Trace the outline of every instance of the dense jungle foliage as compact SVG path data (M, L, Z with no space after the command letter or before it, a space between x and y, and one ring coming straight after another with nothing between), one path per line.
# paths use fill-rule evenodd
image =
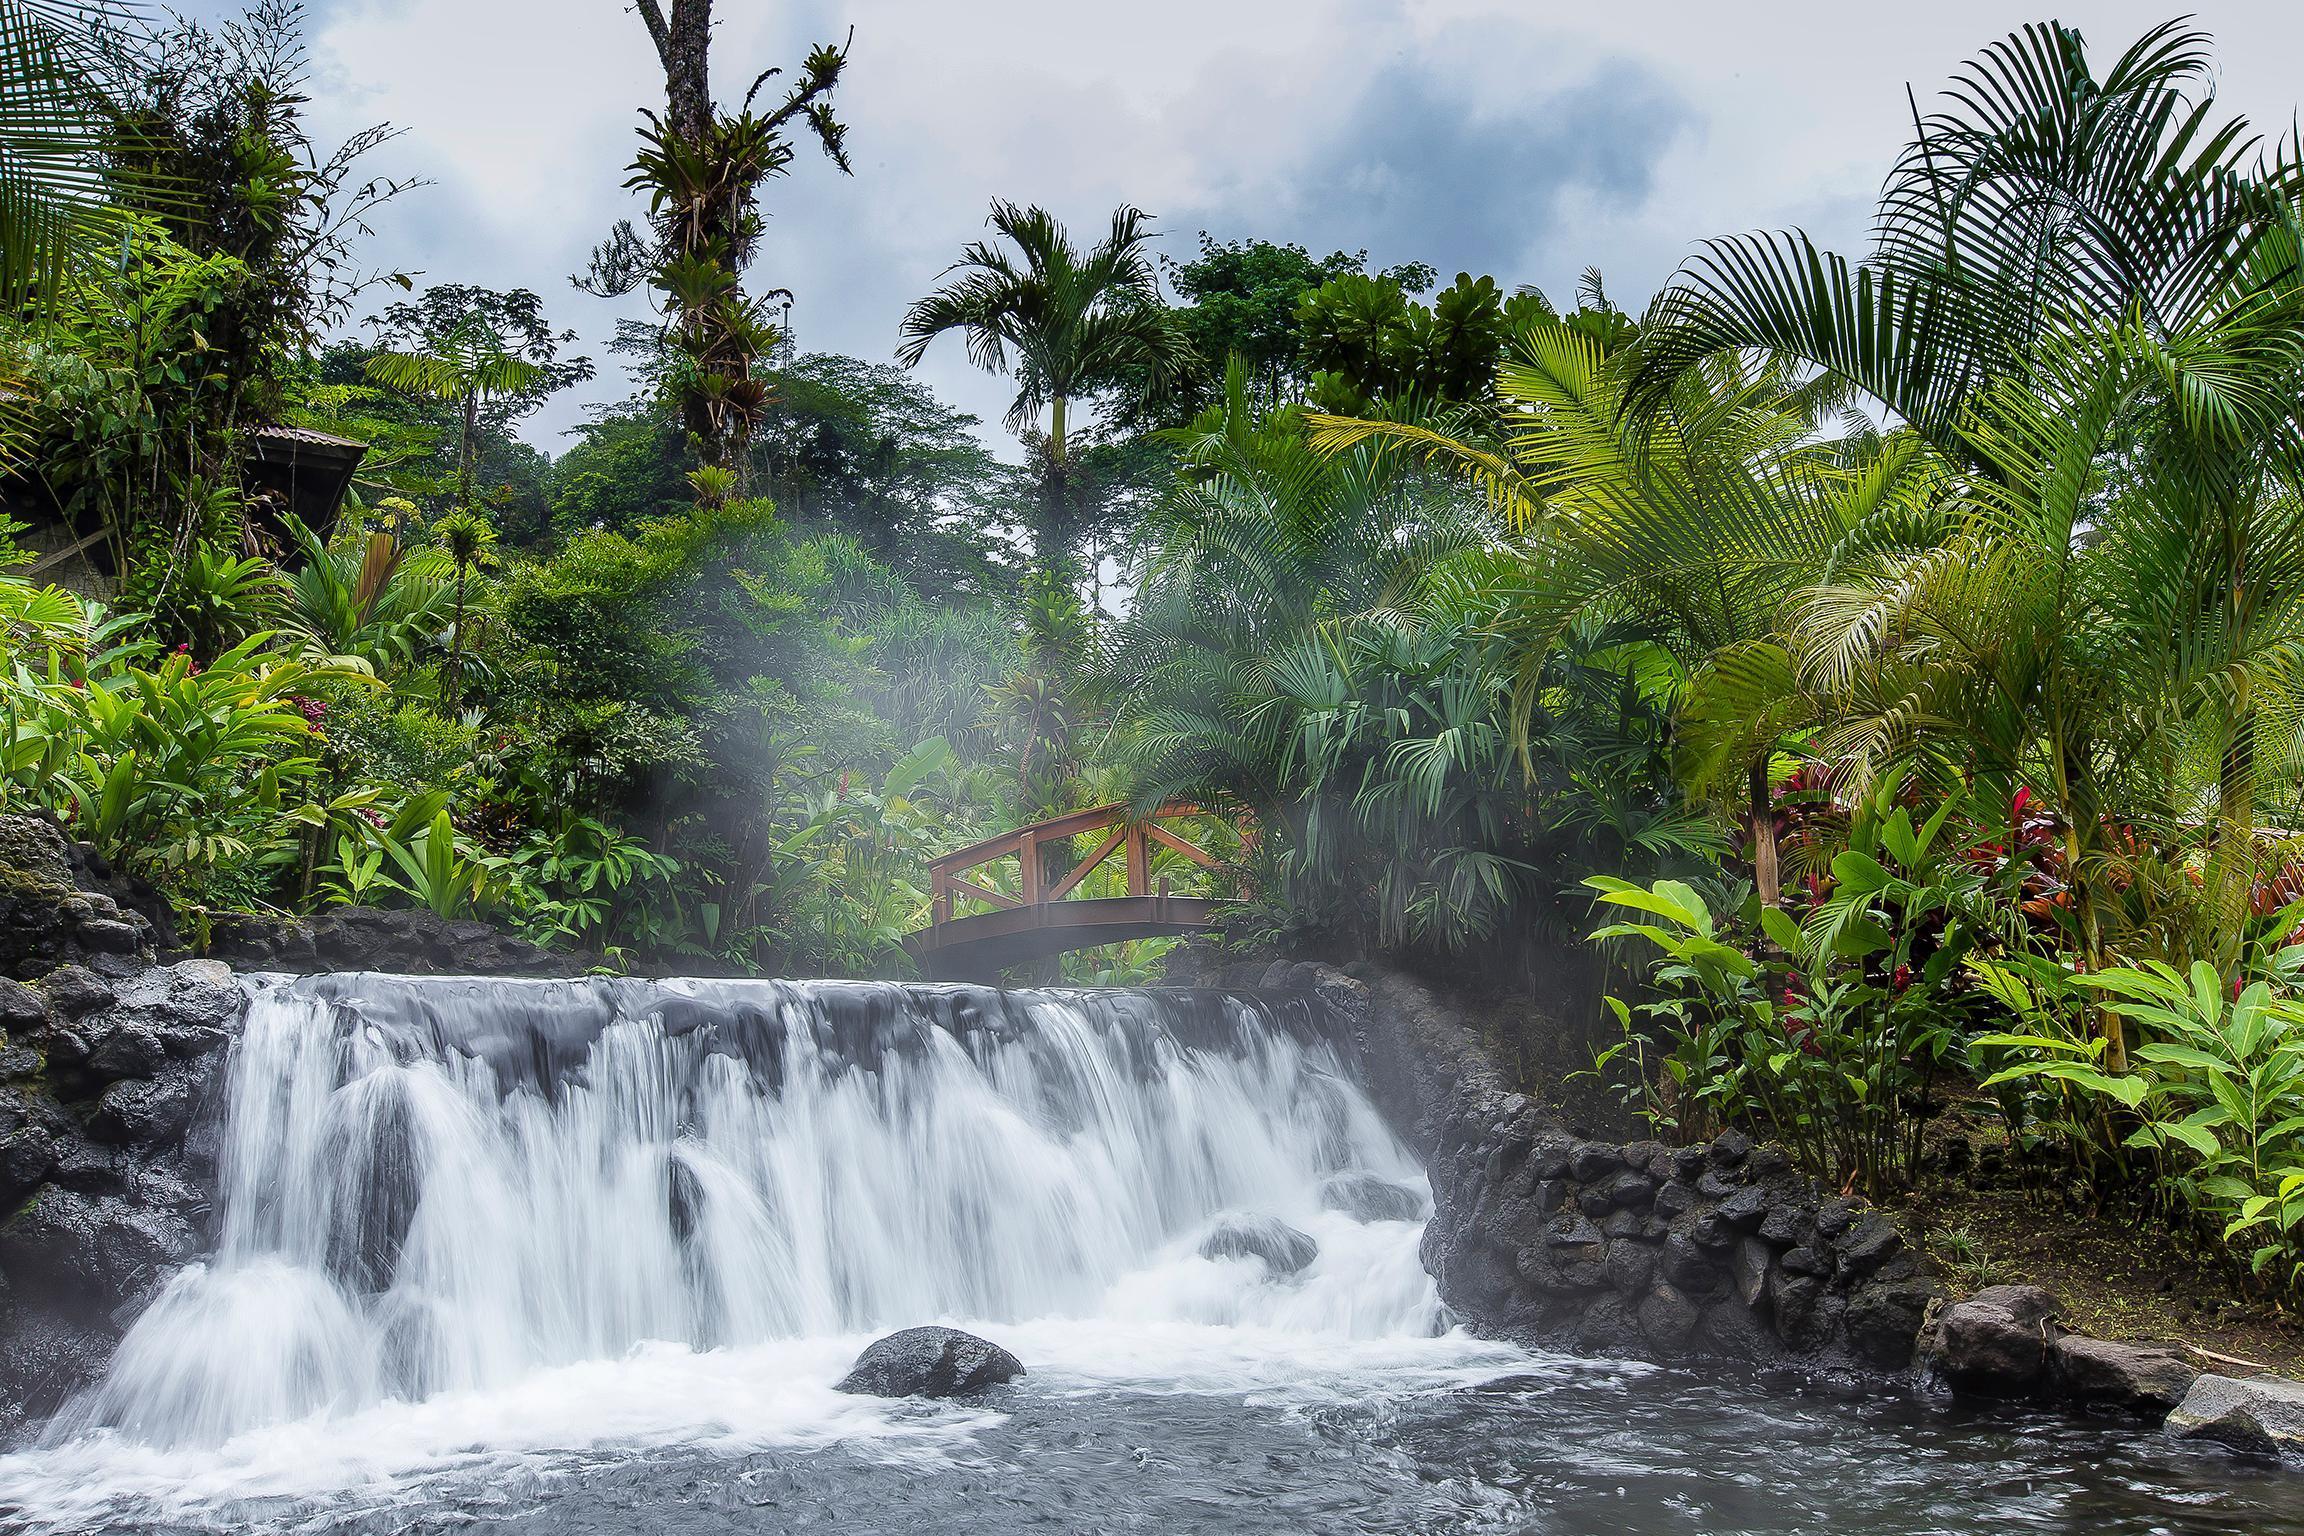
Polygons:
M306 129L296 6L269 0L222 29L0 0L9 78L0 365L10 567L80 545L78 592L22 568L0 576L0 808L49 808L186 914L395 903L481 916L613 966L904 975L933 856L1061 809L1190 800L1226 868L1159 872L1236 903L1234 938L1443 961L1501 980L1589 934L1618 954L1622 1037L1592 1073L1670 1135L1740 1124L1779 1137L1817 1174L1883 1196L1911 1180L1929 1114L1964 1096L2091 1198L2143 1200L2276 1289L2304 1279L2304 440L2304 154L2218 109L2206 38L2170 24L2108 60L2068 27L2032 26L1982 51L1890 172L1861 258L1785 233L1713 240L1637 314L1588 276L1572 297L1245 237L1162 258L1140 209L1082 241L1045 209L1007 203L890 332L897 363L795 353L747 282L763 190L808 139L845 170L841 49L818 49L774 111L722 107L659 27L668 91L628 171L649 212L604 242L583 287L652 294L662 321L616 335L638 387L547 455L520 425L596 367L542 297L365 271L358 238L406 188L355 169L388 128L322 147ZM315 526L246 473L255 433L300 427L368 445L341 509ZM906 370L939 345L1014 382L1012 463ZM1063 962L1081 980L1155 975L1158 943Z

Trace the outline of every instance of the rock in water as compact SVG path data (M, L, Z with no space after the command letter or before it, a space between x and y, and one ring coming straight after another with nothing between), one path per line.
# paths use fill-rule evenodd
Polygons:
M1422 1214L1424 1200L1415 1190L1364 1170L1351 1170L1331 1176L1322 1185L1320 1194L1323 1207L1345 1214L1360 1222L1417 1220Z
M848 1393L889 1397L917 1396L939 1398L969 1395L1027 1374L1014 1354L986 1340L948 1327L926 1326L903 1330L878 1340L866 1348L834 1390Z
M1272 1217L1261 1215L1229 1215L1221 1217L1197 1250L1202 1258L1254 1257L1262 1260L1274 1276L1292 1275L1309 1265L1318 1254L1318 1243L1308 1235Z
M2215 1375L2201 1375L2166 1421L2166 1433L2181 1439L2211 1440L2247 1453L2293 1460L2304 1459L2304 1384L2271 1377L2239 1379Z
M2172 1347L2127 1344L2080 1336L2057 1338L2052 1350L2053 1370L2063 1393L2076 1401L2113 1407L2144 1415L2166 1415L2183 1401L2201 1372Z
M2033 1394L2046 1382L2057 1305L2053 1297L2036 1286L1998 1285L1984 1288L1970 1298L1947 1307L1939 1318L1932 1343L1924 1348L1924 1357L1959 1394L2015 1400Z

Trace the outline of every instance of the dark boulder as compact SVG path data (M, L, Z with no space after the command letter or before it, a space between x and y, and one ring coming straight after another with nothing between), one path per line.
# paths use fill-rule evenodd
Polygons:
M950 1328L931 1326L903 1330L878 1340L867 1347L834 1389L846 1393L877 1396L947 1398L974 1394L1027 1374L1014 1354L979 1337Z
M2047 1291L2028 1285L1990 1286L1944 1309L1923 1348L1923 1358L1957 1393L2004 1399L2030 1397L2047 1382L2057 1303Z
M108 1145L147 1149L162 1147L180 1140L190 1123L195 1103L195 1085L183 1075L173 1074L167 1077L114 1082L105 1090L88 1122L88 1136Z
M112 1005L116 999L114 989L102 978L83 966L72 964L58 967L41 979L40 986L53 1010L66 1019L77 1019Z
M1308 1266L1320 1251L1314 1238L1268 1215L1223 1215L1198 1247L1199 1256L1206 1259L1260 1258L1273 1276L1293 1275Z
M0 976L0 1030L15 1033L35 1030L48 1023L48 1007L41 994L26 984Z
M166 1058L165 1047L155 1031L141 1024L125 1023L113 1026L90 1039L86 1070L98 1080L106 1082L148 1077L157 1070Z
M1910 1368L1929 1307L1942 1294L1936 1282L1913 1274L1892 1280L1881 1278L1850 1291L1840 1320L1851 1351L1862 1363L1885 1370L1904 1372Z
M1414 1189L1364 1170L1353 1170L1331 1176L1321 1186L1320 1197L1323 1208L1343 1213L1360 1222L1417 1220L1424 1213L1423 1197Z
M12 1283L78 1296L94 1307L142 1296L173 1267L192 1259L199 1246L191 1225L174 1210L116 1196L91 1196L49 1184L30 1205L0 1229L0 1266Z
M2143 1346L2074 1335L2058 1338L2052 1347L2052 1366L2060 1394L2083 1404L2110 1407L2142 1415L2164 1416L2181 1403L2202 1373L2177 1350L2163 1346Z
M1681 1351L1695 1331L1703 1315L1700 1308L1686 1295L1667 1282L1658 1282L1638 1307L1637 1316L1643 1334L1649 1343L1668 1357Z

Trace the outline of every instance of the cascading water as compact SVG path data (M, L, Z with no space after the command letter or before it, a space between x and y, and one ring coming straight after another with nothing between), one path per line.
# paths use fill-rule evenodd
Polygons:
M2127 1466L2097 1438L2060 1451L2001 1434L1801 1410L1637 1367L1536 1356L1450 1330L1416 1252L1424 1178L1303 1005L1191 992L1018 992L837 983L512 981L345 976L259 984L226 1074L214 1254L175 1276L127 1333L106 1375L31 1447L0 1459L0 1526L48 1531L825 1529L1302 1531L1715 1529L1886 1532L2061 1527L2070 1489L2125 1488L2088 1517L2151 1505L2151 1530L2197 1530L2145 1494L2182 1474ZM1016 1351L1031 1376L978 1403L881 1402L831 1388L874 1333L936 1320L975 1328ZM1226 1212L1278 1218L1319 1245L1302 1269L1198 1251ZM1759 1444L1782 1470L1749 1498L1717 1467ZM1393 1186L1375 1208L1337 1196L1342 1175ZM1949 1457L1975 1489L1951 1504L1934 1470ZM2303 1527L2251 1506L2257 1530Z
M363 977L269 987L256 996L231 1071L216 1257L181 1274L130 1332L101 1388L71 1418L157 1444L210 1443L284 1418L509 1385L543 1368L617 1357L652 1339L710 1349L956 1319L992 1322L1098 1315L1114 1286L1232 1207L1270 1212L1322 1230L1343 1252L1288 1288L1260 1284L1256 1261L1235 1261L1175 1305L1196 1319L1367 1335L1434 1333L1435 1302L1404 1224L1369 1238L1320 1206L1321 1179L1348 1168L1421 1184L1420 1171L1322 1046L1238 998L1000 992L849 984L422 981Z

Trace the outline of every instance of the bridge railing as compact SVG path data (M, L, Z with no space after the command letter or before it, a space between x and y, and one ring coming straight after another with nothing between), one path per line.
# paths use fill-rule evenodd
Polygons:
M1148 818L1132 820L1127 804L1107 804L1053 818L955 850L930 862L932 924L952 921L957 902L974 901L996 909L1013 909L1068 899L1117 853L1125 862L1124 895L1134 897L1169 894L1164 877L1155 892L1151 872L1154 848L1164 849L1203 869L1219 869L1222 861L1161 823L1202 815L1201 808L1183 801L1163 805ZM1043 850L1062 846L1069 862L1072 840L1095 831L1106 833L1087 856L1052 877ZM1004 892L974 875L1011 856L1018 860L1016 890Z

